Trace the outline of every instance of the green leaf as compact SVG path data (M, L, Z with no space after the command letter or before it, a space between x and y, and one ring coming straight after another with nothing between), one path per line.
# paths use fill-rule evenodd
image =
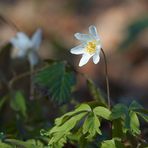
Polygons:
M132 110L143 109L143 108L138 102L134 101L130 104L129 109L130 110Z
M72 117L60 126L54 126L49 132L49 136L52 137L49 142L49 145L52 145L56 143L59 143L59 140L62 145L61 140L62 140L64 144L66 141L67 137L70 133L71 130L76 126L77 122L79 122L87 113L85 112L83 113L81 113Z
M119 140L117 139L110 139L112 140L107 140L102 142L101 147L102 148L124 148L124 145L122 144L120 138Z
M89 79L87 79L87 85L91 94L92 95L94 99L98 101L99 105L107 106L107 104L104 98L101 93L100 89L96 87L93 81Z
M65 63L63 62L60 62L49 65L47 68L45 68L41 71L36 74L34 78L34 82L42 88L46 88L51 96L51 99L56 102L60 104L70 100L71 96L72 89L74 86L76 82L74 72L67 68Z
M131 110L134 109L132 110L139 108L139 105L135 102L133 102L129 108L129 110L125 105L119 104L118 104L115 106L114 107L112 110L111 119L115 120L116 119L122 119L121 121L123 122L119 125L121 126L122 124L123 133L127 133L127 131L130 131L132 135L139 135L140 133L139 127L140 125L139 120L136 114L137 113ZM117 129L113 129L116 131L117 131ZM117 125L116 128L118 128Z
M138 115L143 118L147 123L148 121L148 110L143 108L144 109L136 109L135 111L137 114Z
M105 119L110 120L111 111L108 109L104 107L100 106L93 109L94 114L95 114Z
M141 132L139 128L140 128L140 125L139 120L136 113L132 111L130 113L130 125L131 131L133 134L134 135L139 135Z
M55 120L55 124L58 125L62 124L65 120L72 116L74 116L74 115L79 113L82 112L90 112L91 110L90 106L86 104L82 104L73 111L67 113L60 117Z
M31 139L30 139L26 141L26 143L31 145L35 147L33 148L45 148L44 144L39 140Z
M117 119L122 117L126 115L127 113L128 115L128 109L125 105L121 104L118 104L114 106L112 110L111 117L113 119Z
M0 141L0 148L14 148L8 144L4 143Z
M137 114L141 117L147 122L148 122L148 115L141 113L138 112Z
M113 138L117 137L122 138L124 134L123 131L123 127L122 120L120 119L116 119L112 121L112 136ZM120 129L120 130L119 131L119 129Z
M14 146L20 148L44 148L47 146L44 146L44 145L40 140L30 139L26 141L23 141L15 139L5 139L5 142L13 146L13 147L14 148ZM12 148L11 146L7 148Z
M72 117L60 126L56 126L54 127L50 130L50 134L61 131L65 131L63 132L65 133L71 130L80 119L81 121L81 117L82 118L88 113L85 112L83 113L81 113Z
M98 118L95 114L89 114L86 118L85 120L82 129L83 127L83 134L87 134L86 133L88 134L86 138L89 139L94 137L96 133L100 134L101 136L101 132L99 128L100 126L100 122Z
M0 110L2 108L6 101L7 100L7 96L6 96L0 99Z
M5 139L5 143L6 142L12 145L13 146L15 146L25 148L35 148L35 146L33 146L33 145L23 141L15 139ZM38 148L38 147L37 146L37 148Z
M43 135L48 137L50 138L49 143L50 146L54 148L54 146L59 147L63 147L67 140L67 138L71 137L73 137L69 135L71 135L71 131L74 129L79 127L80 121L83 121L84 117L90 112L92 112L92 111L89 105L85 104L81 104L81 105L74 110L75 111L69 112L65 114L61 117L56 119L55 121L55 125L52 129L45 133L44 131Z
M0 142L5 136L3 132L2 132L0 132Z
M19 111L25 118L27 116L26 111L26 104L25 99L23 95L20 91L17 91L14 97L13 99L12 97L10 104L12 108L16 111Z

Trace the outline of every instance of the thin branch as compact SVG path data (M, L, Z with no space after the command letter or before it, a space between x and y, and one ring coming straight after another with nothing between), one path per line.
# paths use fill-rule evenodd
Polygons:
M103 54L105 65L105 70L106 84L107 94L108 106L110 110L111 107L110 94L110 89L109 84L108 73L107 60L104 50L101 48L101 50Z
M9 26L11 26L9 27L13 29L17 32L21 31L20 30L18 26L11 20L2 15L0 15L0 20Z
M39 69L35 70L32 72L31 72L29 71L19 75L10 80L8 84L9 88L12 89L14 83L19 80L27 76L31 75L31 73L33 74L32 75L40 71L41 71L47 67L49 66L47 65Z
M33 78L34 66L30 64L30 100L33 100L34 98L34 89Z

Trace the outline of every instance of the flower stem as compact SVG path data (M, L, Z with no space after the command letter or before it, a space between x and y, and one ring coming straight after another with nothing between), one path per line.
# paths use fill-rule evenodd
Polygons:
M104 50L101 48L101 50L103 54L105 65L105 70L106 84L107 94L108 106L110 110L111 107L110 94L110 89L109 84L108 73L107 60Z
M34 100L34 90L33 77L34 70L34 66L30 64L30 100Z
M11 90L12 88L14 83L19 80L27 76L31 75L31 72L29 71L24 73L23 73L15 77L9 81L8 85ZM35 70L33 70L32 75L43 70L49 66L47 65L45 65L45 66L39 69Z

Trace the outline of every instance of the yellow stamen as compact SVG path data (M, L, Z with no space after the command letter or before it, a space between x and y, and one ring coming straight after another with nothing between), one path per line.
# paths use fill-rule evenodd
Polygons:
M86 48L86 52L90 54L92 54L96 52L96 41L90 41L92 42L88 42Z

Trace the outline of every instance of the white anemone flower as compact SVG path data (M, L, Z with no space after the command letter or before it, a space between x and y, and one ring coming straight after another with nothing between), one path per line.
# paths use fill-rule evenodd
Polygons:
M76 33L74 36L79 40L82 44L71 49L70 51L72 54L76 54L77 55L82 54L82 57L79 63L79 65L80 67L84 65L88 62L91 57L93 58L94 65L95 64L97 64L99 62L100 58L101 45L100 38L97 32L97 30L95 26L91 25L89 28L89 34Z
M16 56L20 58L26 57L26 55L29 61L31 66L32 65L33 66L37 64L39 60L38 58L38 54L37 53L41 43L42 37L42 30L40 29L38 29L33 35L30 39L26 34L22 32L18 32L15 37L10 40L10 42L14 47L18 49L17 55Z

